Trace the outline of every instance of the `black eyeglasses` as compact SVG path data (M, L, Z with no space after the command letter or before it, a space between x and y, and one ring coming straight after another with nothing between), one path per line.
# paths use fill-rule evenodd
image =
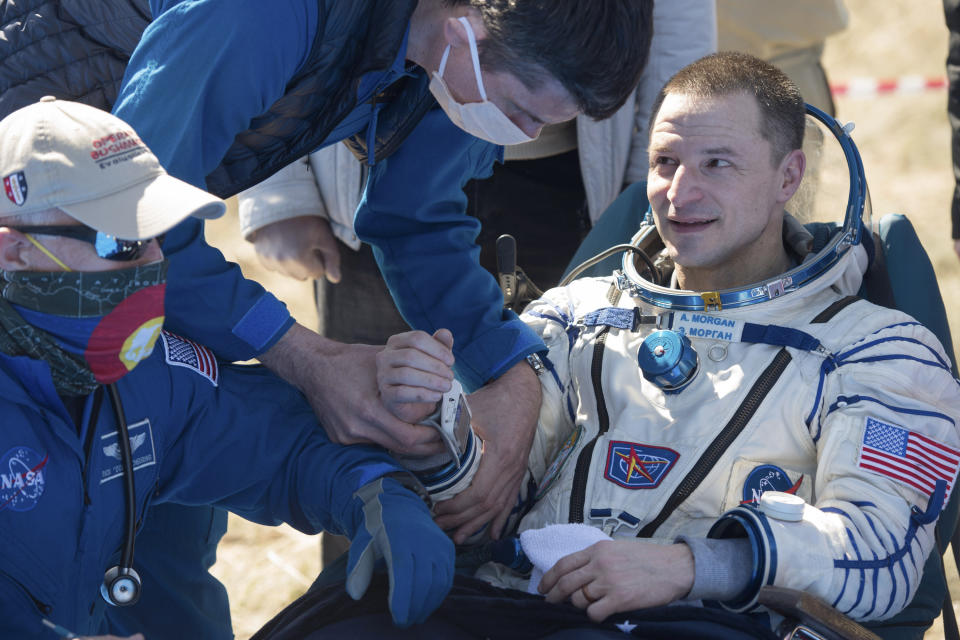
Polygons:
M117 238L83 225L37 225L33 226L8 226L24 234L62 236L82 241L93 245L98 256L104 259L116 261L131 261L140 258L148 247L150 240L126 240Z

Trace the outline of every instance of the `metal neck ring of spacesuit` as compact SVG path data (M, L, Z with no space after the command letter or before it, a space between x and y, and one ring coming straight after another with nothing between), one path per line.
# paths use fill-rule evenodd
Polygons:
M843 126L836 119L807 103L805 113L824 124L838 141L846 160L849 173L849 194L842 227L815 256L792 269L768 281L755 283L743 287L707 293L680 291L657 285L642 277L635 264L632 252L625 252L619 286L631 295L657 307L671 310L712 311L746 306L766 301L797 290L825 273L851 248L861 243L864 233L863 214L870 201L862 161L856 146L849 134L853 129L853 123ZM657 234L651 210L647 214L639 230L631 240L631 245L644 247L651 234Z

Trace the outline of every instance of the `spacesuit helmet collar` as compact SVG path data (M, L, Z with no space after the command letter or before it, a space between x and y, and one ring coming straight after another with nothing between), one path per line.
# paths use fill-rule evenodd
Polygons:
M716 311L753 305L796 292L814 283L856 247L872 256L872 247L869 194L860 155L850 135L854 124L841 125L835 118L807 104L807 132L804 150L813 165L798 194L788 203L784 229L784 238L788 251L800 261L786 272L763 281L725 290L704 292L685 291L657 284L651 280L649 273L632 252L625 252L617 283L621 289L649 304L668 310ZM657 251L661 244L650 209L630 243L646 252ZM837 184L847 177L847 185Z

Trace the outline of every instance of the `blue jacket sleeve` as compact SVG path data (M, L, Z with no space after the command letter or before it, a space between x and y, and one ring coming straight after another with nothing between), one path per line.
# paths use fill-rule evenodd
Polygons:
M173 373L172 407L189 406L187 411L173 417L162 429L158 501L194 505L210 504L225 508L255 522L272 525L284 522L308 534L324 529L352 536L357 519L354 491L383 475L405 471L381 448L359 445L343 446L332 443L317 423L312 410L301 393L261 366L221 365L217 388L193 373Z
M475 138L455 126L439 108L429 112L396 153L371 168L365 194L356 215L355 227L359 237L373 246L374 254L401 314L412 327L428 332L445 327L453 331L457 377L471 390L500 375L529 353L545 350L543 343L512 311L504 310L502 294L494 277L479 265L479 246L474 242L481 226L477 220L466 215L467 199L462 187L472 178L490 176L494 162L502 157L502 148Z
M206 176L218 165L237 134L282 95L286 83L307 57L318 25L318 6L315 0L275 0L266 11L261 0L151 0L154 21L148 26L128 65L114 113L133 126L171 175L203 188ZM191 218L169 233L163 248L170 260L167 306L168 326L213 348L223 359L247 359L264 351L283 335L293 322L284 305L255 282L243 278L239 268L203 242L203 224Z

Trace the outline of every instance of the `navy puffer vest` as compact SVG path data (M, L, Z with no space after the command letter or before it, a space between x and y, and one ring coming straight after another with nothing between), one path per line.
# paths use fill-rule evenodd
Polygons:
M209 191L225 198L257 183L293 161L318 148L339 121L355 107L358 81L364 73L389 68L396 55L418 0L319 0L318 30L310 54L301 69L288 81L285 94L238 135L219 166L206 178ZM148 0L6 0L0 3L0 117L48 94L110 110L117 96L125 67L142 31L150 21ZM374 159L390 156L428 109L436 105L428 89L429 79L421 68L413 67L415 74L396 83L375 99L383 103L373 138L361 133L348 143L361 160L368 157L367 140L375 140Z

